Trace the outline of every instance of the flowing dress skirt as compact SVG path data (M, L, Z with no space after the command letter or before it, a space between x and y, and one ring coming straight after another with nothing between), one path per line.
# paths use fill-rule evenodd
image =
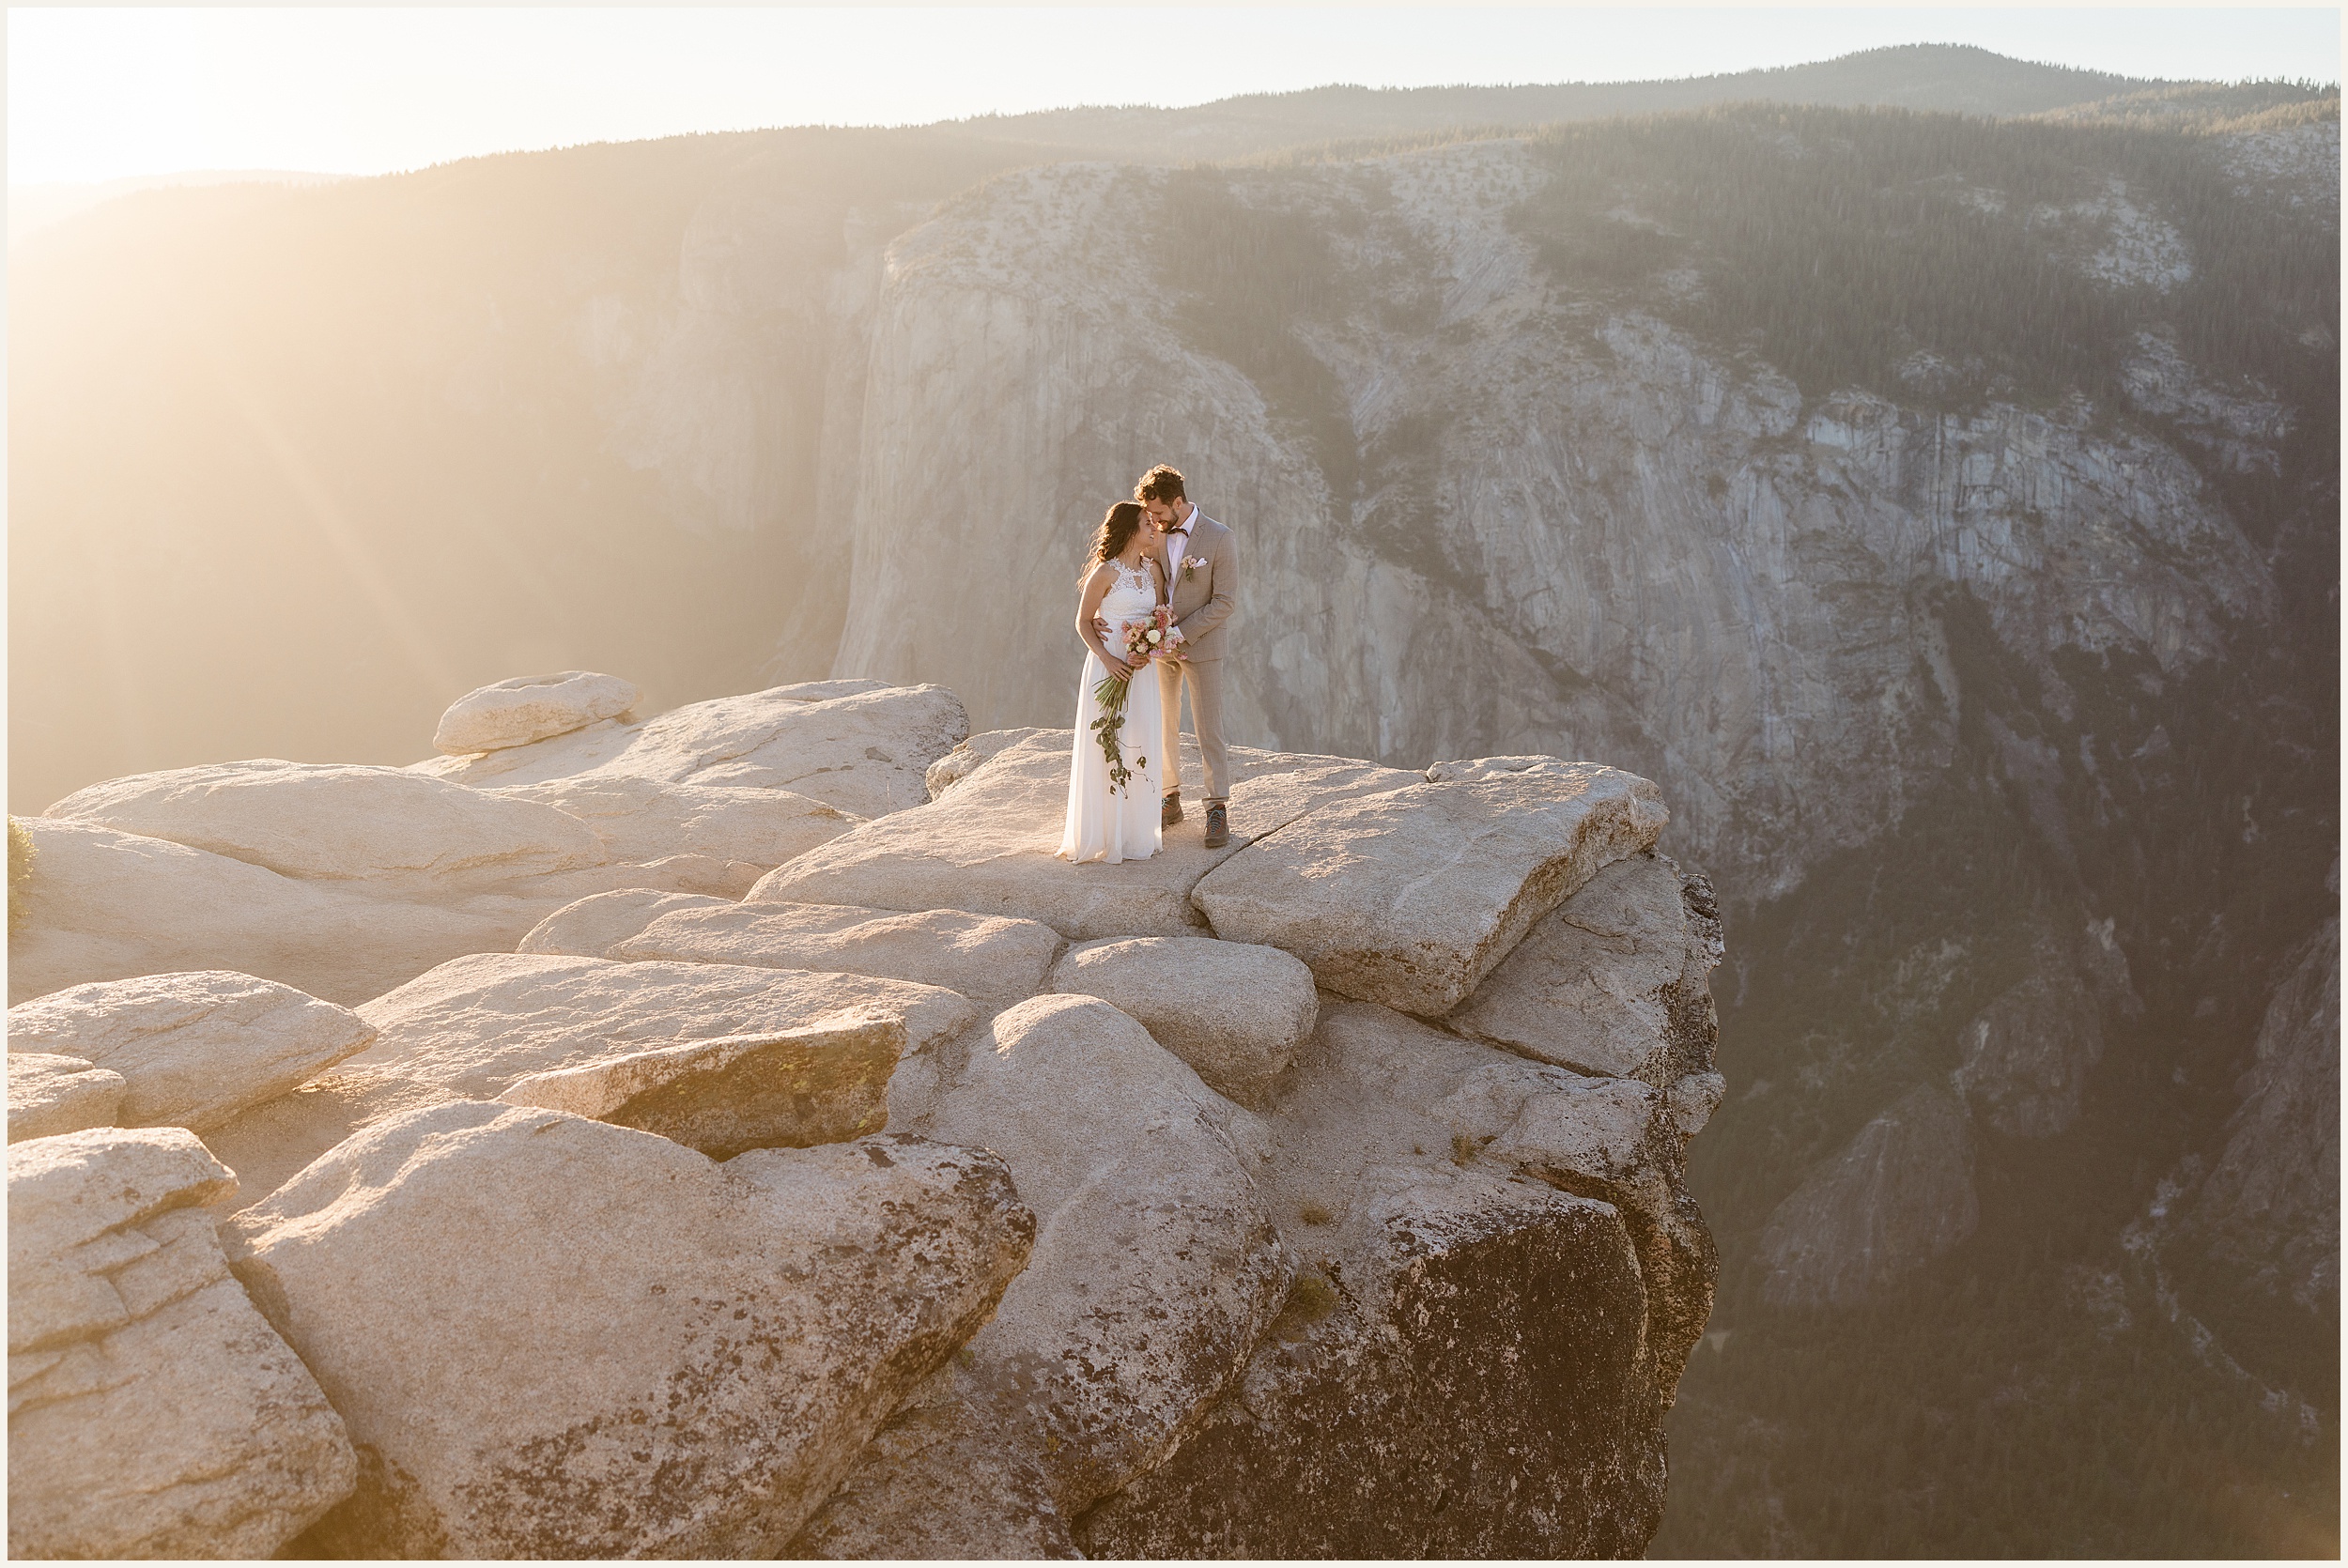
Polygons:
M1076 863L1099 859L1112 864L1152 856L1161 846L1161 697L1155 669L1144 667L1129 681L1127 701L1119 733L1129 782L1112 792L1107 762L1091 724L1102 715L1093 689L1106 673L1099 658L1088 652L1078 695L1071 778L1063 838L1057 853Z

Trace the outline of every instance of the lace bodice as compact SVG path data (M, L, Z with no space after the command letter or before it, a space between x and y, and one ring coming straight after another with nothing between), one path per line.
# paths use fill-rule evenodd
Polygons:
M1148 617L1155 607L1157 597L1154 582L1146 562L1139 568L1129 567L1120 561L1112 560L1110 563L1115 577L1103 599L1098 613L1112 623L1120 625Z

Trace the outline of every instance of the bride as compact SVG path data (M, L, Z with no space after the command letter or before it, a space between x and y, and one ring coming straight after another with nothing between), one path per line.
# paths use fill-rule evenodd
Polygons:
M1129 500L1111 507L1097 531L1080 594L1075 625L1089 651L1080 683L1065 828L1058 854L1078 864L1098 858L1111 864L1150 857L1162 846L1160 684L1147 659L1135 662L1124 656L1124 629L1136 623L1148 623L1166 597L1164 571L1141 506ZM1104 710L1096 691L1111 676L1125 682L1123 713L1104 727ZM1114 737L1127 778L1116 782L1104 744L1104 731ZM1095 618L1108 627L1104 638Z

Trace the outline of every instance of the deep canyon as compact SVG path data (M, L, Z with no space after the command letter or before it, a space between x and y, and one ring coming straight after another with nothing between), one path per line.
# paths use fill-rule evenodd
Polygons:
M1181 111L1079 111L900 131L783 131L502 155L380 179L150 191L103 204L11 247L10 802L20 816L116 775L257 756L409 763L453 697L502 676L572 668L625 673L657 708L780 683L853 678L951 686L976 731L1067 724L1077 657L1067 602L1087 531L1150 463L1172 461L1244 552L1228 731L1245 746L1388 762L1538 754L1601 761L1657 781L1673 810L1662 843L1717 888L1729 955L1713 978L1727 1092L1686 1174L1722 1250L1718 1304L1678 1390L1661 1550L1681 1555L2329 1555L2338 1542L2338 93L2121 81L1952 50L1904 50L1707 84L1380 94L1339 89Z

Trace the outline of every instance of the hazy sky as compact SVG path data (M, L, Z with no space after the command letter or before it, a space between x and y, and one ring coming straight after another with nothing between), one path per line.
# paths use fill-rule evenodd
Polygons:
M2334 8L1616 8L1364 7L1360 8L859 7L762 8L11 8L7 12L9 182L84 181L195 169L272 168L378 174L480 153L702 131L811 123L893 124L1089 103L1192 104L1238 94L1345 82L1381 85L1652 79L1793 64L1894 42L1963 41L2014 55L2142 76L2340 78L2340 11Z

